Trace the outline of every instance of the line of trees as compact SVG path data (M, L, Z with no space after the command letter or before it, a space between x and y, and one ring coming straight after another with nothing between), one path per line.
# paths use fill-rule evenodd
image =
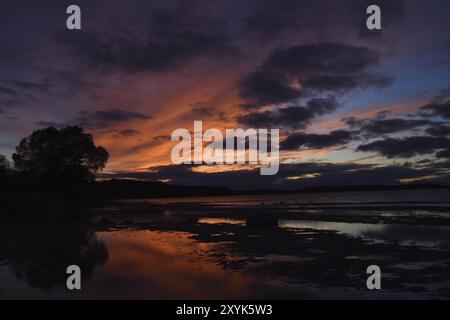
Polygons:
M109 157L107 150L100 146L96 146L91 134L85 133L83 129L77 126L70 126L60 129L50 127L34 131L31 135L21 140L12 157L12 163L4 155L0 155L0 188L13 190L17 189L21 191L28 190L72 192L83 192L88 185L95 181L96 173L104 169Z

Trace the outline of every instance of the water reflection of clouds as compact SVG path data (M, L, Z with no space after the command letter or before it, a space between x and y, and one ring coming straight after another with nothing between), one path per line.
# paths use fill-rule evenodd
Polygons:
M164 211L127 211L121 214L105 216L110 219L94 225L55 225L27 226L22 224L15 227L1 228L0 241L0 283L15 283L12 287L0 286L0 296L80 298L147 298L151 299L218 298L319 297L328 297L333 290L343 295L362 297L359 291L361 274L369 264L382 263L387 276L385 288L390 288L383 297L395 294L409 298L416 293L408 288L408 283L422 283L420 295L439 296L443 293L424 287L432 281L450 280L447 264L449 251L441 250L450 247L448 237L450 228L437 225L420 225L418 220L407 220L408 224L391 223L381 214L376 218L386 223L358 223L343 222L348 217L334 216L342 222L302 220L295 214L279 212L280 216L258 211L241 211L230 215L212 210L188 212L171 207ZM66 275L63 268L68 264L67 258L85 264L82 269L87 268L81 293L70 293L62 288ZM431 272L437 275L434 279L422 276ZM50 291L44 289L49 285L58 286ZM42 275L38 270L48 267Z
M198 223L212 224L228 224L239 225L244 226L246 222L244 219L240 219L222 218L200 218L198 221Z
M384 224L380 223L376 224L317 221L295 220L280 220L279 224L280 228L308 229L321 230L329 230L355 237L359 237L370 240L383 241L397 241L404 245L418 245L437 248L436 247L450 249L449 242L450 227L438 226L407 225L393 224Z
M181 232L139 231L103 232L98 235L112 249L107 264L103 266L91 285L96 288L94 296L106 296L116 298L145 298L172 299L188 297L192 299L199 298L207 299L232 297L241 298L258 296L258 289L267 285L244 273L227 272L223 269L208 256L214 251L216 244L197 242L192 239L192 234Z

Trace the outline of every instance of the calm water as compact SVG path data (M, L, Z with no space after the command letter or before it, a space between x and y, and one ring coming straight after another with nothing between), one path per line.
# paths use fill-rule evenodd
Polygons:
M147 299L282 298L306 299L311 298L393 298L450 298L450 190L411 191L222 197L122 201L115 205L99 210L91 223L8 223L0 226L0 294L1 299L20 298L143 298ZM66 290L66 266L78 264L82 270L82 291L74 292ZM372 264L378 264L382 270L382 291L370 291L366 289L366 267Z

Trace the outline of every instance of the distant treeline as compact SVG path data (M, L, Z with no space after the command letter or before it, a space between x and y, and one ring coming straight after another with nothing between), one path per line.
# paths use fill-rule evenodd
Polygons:
M204 196L227 195L232 194L231 190L227 188L218 186L189 186L173 185L157 181L146 181L123 179L114 179L97 182L93 185L92 193L98 196L109 198L148 198L171 197L181 197Z
M419 183L417 184L410 184L388 185L362 185L340 186L317 186L304 188L300 190L300 192L309 193L332 192L348 192L371 191L378 191L401 190L406 190L429 189L441 189L450 188L450 186L430 183L428 184L423 184Z
M189 186L173 185L161 182L120 179L113 179L95 183L93 192L103 197L120 198L148 198L171 197L211 196L251 195L278 194L315 193L338 192L382 191L397 190L436 189L450 188L450 186L435 184L414 184L362 186L360 185L346 186L317 186L298 189L282 189L272 190L268 189L256 190L233 190L225 187L215 186Z

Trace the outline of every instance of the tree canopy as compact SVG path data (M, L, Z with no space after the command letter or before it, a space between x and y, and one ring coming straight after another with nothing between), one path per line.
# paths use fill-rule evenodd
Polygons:
M92 135L83 132L83 129L77 126L69 126L58 130L58 129L51 127L34 131L30 136L23 139L21 141L12 157L16 169L21 172L43 184L57 187L71 185L77 185L94 181L96 173L104 168L109 156L108 152L103 147L95 145Z

